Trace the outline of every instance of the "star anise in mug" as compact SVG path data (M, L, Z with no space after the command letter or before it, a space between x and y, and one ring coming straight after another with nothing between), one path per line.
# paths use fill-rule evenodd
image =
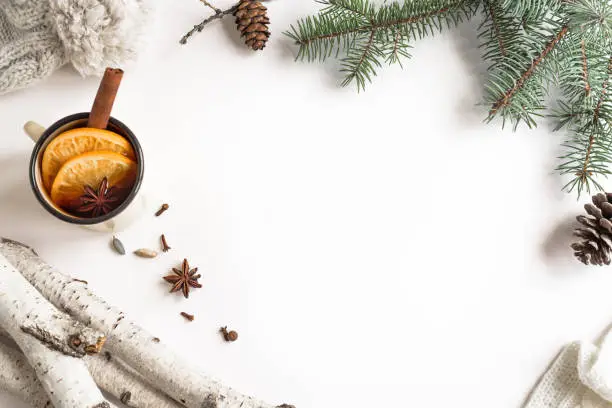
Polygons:
M172 269L174 274L163 277L164 280L174 285L173 286L170 291L170 293L181 290L185 298L189 297L190 288L200 288L203 286L196 281L202 276L197 274L198 268L190 269L187 259L184 259L181 269L175 268Z
M97 190L88 185L84 187L85 194L80 197L80 206L76 209L80 213L87 213L90 217L95 218L108 213L117 207L119 199L117 195L117 188L109 186L107 177L105 177L100 184Z

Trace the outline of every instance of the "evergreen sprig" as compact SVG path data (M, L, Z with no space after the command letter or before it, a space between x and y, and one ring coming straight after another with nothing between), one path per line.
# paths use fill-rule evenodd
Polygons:
M377 6L366 0L323 0L319 2L325 6L319 15L303 18L285 34L299 45L298 58L310 61L322 61L332 56L341 57L341 71L345 73L344 86L354 82L359 90L364 90L366 83L370 82L384 62L389 64L400 63L402 58L409 58L409 42L440 31L445 27L454 26L474 13L474 0L408 0L401 4L396 2Z
M608 0L405 0L398 2L375 4L367 0L322 0L323 8L317 15L302 19L286 33L299 47L297 58L312 61L322 61L330 57L340 58L344 76L343 85L354 83L361 92L384 64L395 64L410 56L408 51L414 41L454 26L480 12L483 20L479 30L483 59L489 64L488 77L485 87L485 102L489 107L488 122L500 117L502 125L509 123L515 128L521 123L533 128L547 108L549 89L559 86L561 95L552 114L558 124L556 129L565 129L568 135L558 172L571 177L565 189L580 192L603 188L597 178L611 174L612 156L612 6Z

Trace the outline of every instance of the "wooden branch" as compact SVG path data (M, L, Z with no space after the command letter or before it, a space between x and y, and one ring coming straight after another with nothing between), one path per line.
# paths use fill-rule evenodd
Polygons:
M35 408L52 408L52 403L43 388L34 371L28 363L24 355L14 348L8 346L0 342L0 390L8 393L19 398L28 404Z
M33 323L29 321L20 325L22 331L33 336L51 349L73 357L82 357L87 354L94 354L99 353L105 341L104 335L98 331L84 326L80 323L67 317L63 314L54 315L55 320L44 322ZM54 334L59 331L61 334Z
M0 239L0 253L8 258L19 270L23 276L54 304L85 324L108 333L107 349L134 369L154 387L159 389L189 408L223 408L230 407L253 408L274 408L271 405L241 394L200 373L190 362L181 359L155 336L149 333L127 318L124 313L107 303L92 292L85 285L62 273L46 263L27 247Z
M226 16L234 13L238 8L238 4L237 4L225 10L221 10L217 8L214 8L215 14L205 19L200 23L196 25L188 32L182 37L179 43L183 45L186 44L190 37L194 35L197 32L201 32L205 26L215 20L220 19Z
M59 351L54 342L44 343L37 338L23 331L22 326L24 322L31 322L42 327L55 319L58 321L57 329L50 338L64 339L66 344L70 341L69 332L63 332L66 328L65 321L57 310L37 292L4 256L0 255L0 325L18 345L35 371L46 392L55 408L108 408L109 406L91 378L85 365L81 359L74 358Z
M137 408L180 408L180 404L171 399L160 391L153 388L137 374L109 354L105 353L84 357L84 361L97 385L103 390L117 399L123 401L125 406ZM0 331L0 388L21 398L35 407L49 407L50 402L40 383L36 377L34 371L27 363L25 356L16 349L1 341L7 342L7 333Z

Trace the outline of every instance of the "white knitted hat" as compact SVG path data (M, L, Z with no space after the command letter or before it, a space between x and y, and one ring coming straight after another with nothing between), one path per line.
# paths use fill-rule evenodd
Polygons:
M101 74L106 66L119 66L134 57L139 45L139 40L149 14L148 0L0 0L0 94L25 87L46 77L65 63L70 63L83 75L92 75Z

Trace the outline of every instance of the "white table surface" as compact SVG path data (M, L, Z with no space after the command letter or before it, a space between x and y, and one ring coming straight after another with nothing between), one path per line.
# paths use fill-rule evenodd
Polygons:
M184 47L177 43L182 34L209 12L195 0L160 4L160 15L147 37L151 45L137 64L127 69L113 114L134 129L145 149L147 189L173 206L162 218L147 216L119 236L129 248L157 246L159 234L165 232L174 250L153 261L115 255L108 247L110 236L81 230L54 219L34 200L26 175L32 143L22 134L21 125L32 118L46 125L65 115L89 109L99 80L82 79L66 67L38 86L0 97L0 234L31 244L43 257L66 272L89 281L91 287L206 371L239 389L273 402L293 402L298 408L441 407L517 407L559 348L567 341L594 337L612 318L612 273L609 268L587 268L573 260L570 249L572 220L585 202L560 191L563 181L554 171L563 134L553 133L545 122L533 132L523 128L515 133L482 123L486 108L480 106L482 71L473 21L448 35L419 42L404 69L386 68L364 94L338 87L337 65L293 63L294 47L281 34L296 18L314 12L318 6L311 0L269 3L273 36L264 53L251 53L240 43L231 18L208 27ZM185 257L201 269L203 286L188 299L168 294L161 277ZM220 325L229 325L241 332L239 341L228 346L216 332ZM0 396L0 407L24 407L14 399ZM178 315L181 310L197 314L191 324Z

